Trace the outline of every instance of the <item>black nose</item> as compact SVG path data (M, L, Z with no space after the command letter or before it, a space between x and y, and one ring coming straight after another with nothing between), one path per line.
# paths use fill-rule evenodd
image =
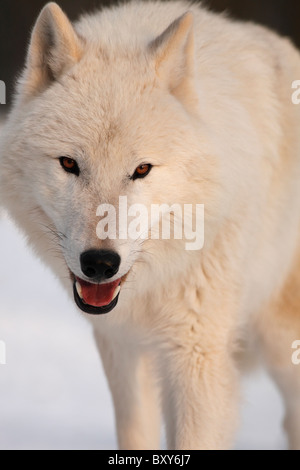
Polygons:
M111 278L118 272L121 260L120 256L115 252L107 250L100 250L92 249L81 254L80 258L81 268L85 276L91 279L99 281Z

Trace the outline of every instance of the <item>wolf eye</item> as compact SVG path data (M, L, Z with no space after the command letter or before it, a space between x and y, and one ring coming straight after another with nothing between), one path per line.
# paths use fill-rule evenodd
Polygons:
M137 179L138 178L143 178L149 174L152 168L152 165L150 164L143 164L139 166L138 166L135 171L131 178L133 180Z
M78 165L76 161L68 157L60 157L59 160L62 167L66 172L76 174L74 175L79 176L80 171Z

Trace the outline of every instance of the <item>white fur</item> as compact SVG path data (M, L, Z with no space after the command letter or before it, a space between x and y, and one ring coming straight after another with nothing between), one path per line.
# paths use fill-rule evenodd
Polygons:
M299 280L300 177L300 108L291 103L291 83L300 77L300 56L290 42L259 26L239 23L184 2L133 2L85 16L73 26L55 3L46 5L34 29L25 70L19 83L14 106L1 139L0 164L0 200L28 237L28 241L38 255L60 278L71 295L72 289L67 267L80 277L79 254L90 248L112 248L123 255L119 276L128 273L117 307L105 316L91 318L115 404L119 444L125 449L154 448L159 445L160 408L165 419L169 447L179 449L218 449L231 447L238 420L238 369L235 358L240 342L254 338L288 402L287 421L291 447L300 449L300 421L293 411L300 406L300 373L290 362L292 341L300 336L300 300L294 287ZM116 204L120 195L126 195L129 203L205 204L205 247L199 252L185 251L183 241L164 240L129 241L100 241L96 235L96 207L102 203ZM64 173L56 158L62 155L76 159L81 169L80 178ZM140 163L150 163L155 167L144 180L129 181L128 177Z

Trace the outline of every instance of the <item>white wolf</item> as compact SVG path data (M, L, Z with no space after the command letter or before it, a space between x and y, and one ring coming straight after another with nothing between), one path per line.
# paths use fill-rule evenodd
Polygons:
M184 2L133 2L85 16L73 25L55 2L43 8L33 31L25 70L19 81L14 105L1 139L1 199L39 257L53 269L81 309L94 325L95 335L114 400L119 444L124 449L155 448L159 446L161 419L165 421L168 445L172 449L222 449L232 447L238 419L239 389L238 351L252 342L279 386L286 403L286 423L291 448L300 448L300 368L292 364L292 343L300 337L300 107L292 103L292 83L300 78L300 55L289 41L260 26L239 23ZM96 236L98 204L112 204L118 212L119 196L126 196L129 204L141 203L150 210L151 204L205 204L205 244L201 251L184 250L184 240L147 238L103 240Z

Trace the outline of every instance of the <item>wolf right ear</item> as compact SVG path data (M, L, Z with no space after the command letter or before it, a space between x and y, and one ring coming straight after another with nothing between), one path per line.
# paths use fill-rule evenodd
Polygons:
M44 90L66 70L78 61L82 54L82 46L81 41L68 18L57 4L52 2L46 5L39 16L33 30L27 58L26 69L24 74L20 81L20 89L21 95L28 98Z

